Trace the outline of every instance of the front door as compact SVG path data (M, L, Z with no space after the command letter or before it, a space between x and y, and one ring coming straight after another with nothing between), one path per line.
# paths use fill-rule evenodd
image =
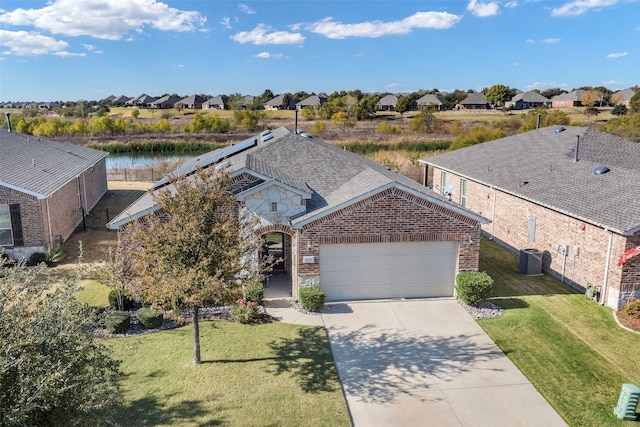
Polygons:
M279 232L271 232L265 234L264 238L265 240L262 251L262 258L266 259L270 257L273 262L272 267L272 274L281 274L285 272L285 263L286 255L284 234Z

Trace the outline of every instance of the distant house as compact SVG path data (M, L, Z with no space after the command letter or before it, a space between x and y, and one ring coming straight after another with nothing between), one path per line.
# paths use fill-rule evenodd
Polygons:
M480 239L480 225L486 220L420 184L371 160L319 140L292 132L284 127L265 131L246 140L197 157L173 172L173 176L189 176L198 167L224 168L231 178L231 189L241 208L257 220L255 233L265 237L265 249L253 256L269 253L281 260L273 268L273 272L288 281L287 297L297 298L300 288L316 285L322 287L328 300L346 300L435 297L454 297L455 276L460 271L477 271ZM160 212L152 196L164 186L171 191L171 184L165 177L108 224L109 229L119 230L124 236L131 222Z
M616 92L611 95L611 103L615 105L618 104L624 105L629 108L631 99L635 94L634 90L630 88L625 89Z
M58 102L43 102L38 104L38 108L42 110L51 110L55 108L60 108L62 107L62 103Z
M584 91L578 89L571 92L558 95L555 96L551 99L553 108L574 107L578 107L583 105L581 101Z
M202 102L202 109L208 109L223 110L226 108L229 98L228 96L224 95L219 95Z
M182 99L182 98L176 95L166 95L150 103L149 106L150 108L163 109L174 108L174 105Z
M504 105L508 108L511 108L516 110L527 109L542 107L551 107L551 100L534 91L529 91L516 94L511 100Z
M112 100L110 101L112 105L117 105L122 106L126 104L132 98L127 96L122 95L122 96L112 98Z
M489 104L484 95L485 94L473 92L468 95L467 97L458 104L460 109L489 109Z
M293 110L297 108L296 106L298 102L291 94L285 93L277 96L268 101L264 105L265 110L282 110L284 109L289 110Z
M489 219L490 223L483 225L483 233L522 256L526 249L524 260L538 266L540 270L576 287L586 288L591 285L599 288L601 303L618 310L631 299L640 298L640 256L619 267L618 260L624 252L640 244L640 144L586 127L562 127L550 126L419 160L426 166L425 177L432 177L432 187L451 196L452 200ZM529 260L527 253L537 254Z
M82 221L84 212L90 211L107 191L107 181L105 159L108 153L79 145L61 142L51 141L2 129L0 135L0 245L8 255L16 259L27 257L36 252L49 253L56 244L64 242Z
M301 101L296 105L297 109L300 109L309 106L317 107L321 107L327 100L327 97L322 95L312 95Z
M390 94L383 97L378 101L377 105L379 110L384 111L391 111L395 110L396 107L399 99L399 96L394 94Z
M136 107L140 107L144 108L149 106L152 102L156 100L156 97L153 97L146 94L143 94L135 98L132 98L125 103L128 106Z
M205 97L195 94L188 97L182 99L174 104L174 108L191 109L202 109L202 104L206 101Z
M417 100L416 103L419 109L433 107L438 111L442 109L444 104L436 95L432 94L426 94Z

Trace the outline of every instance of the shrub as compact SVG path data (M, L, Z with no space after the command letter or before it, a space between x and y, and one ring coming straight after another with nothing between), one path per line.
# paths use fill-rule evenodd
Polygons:
M624 314L628 316L636 319L640 319L640 299L636 299L631 301L624 307L623 312Z
M323 290L318 286L312 286L310 287L304 287L299 290L299 298L301 307L305 310L316 312L320 311L324 305L325 299L325 294Z
M136 311L136 316L140 324L146 329L153 329L162 326L164 319L163 312L153 310L147 307L143 307Z
M33 266L38 265L42 263L46 263L48 258L46 254L41 252L34 252L29 258L29 265Z
M126 333L130 325L130 317L129 312L123 311L117 311L110 314L106 317L105 322L106 328L108 333L113 334L119 334Z
M486 272L465 272L457 275L456 280L456 289L458 297L467 304L476 307L488 299L492 292L493 280Z
M322 121L316 121L313 125L311 129L311 132L314 134L319 134L325 131L325 123Z
M264 295L264 289L262 283L259 283L247 286L245 293L246 295L246 300L250 302L254 302L260 305L262 304Z
M115 290L111 290L108 295L109 305L113 310L119 310L118 304L117 293ZM122 310L130 310L133 306L134 302L130 296L130 292L125 290L123 298L123 305Z
M236 321L244 324L253 322L258 316L258 304L255 302L249 301L241 298L236 301L236 303L231 306L231 314L232 318Z

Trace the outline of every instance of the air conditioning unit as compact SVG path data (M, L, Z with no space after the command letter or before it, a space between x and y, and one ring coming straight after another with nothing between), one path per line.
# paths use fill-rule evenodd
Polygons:
M537 249L521 249L520 252L520 257L519 272L524 275L542 275L542 252Z

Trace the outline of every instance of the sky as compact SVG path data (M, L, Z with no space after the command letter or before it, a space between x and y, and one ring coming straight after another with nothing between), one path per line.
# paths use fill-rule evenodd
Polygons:
M404 93L420 90L477 90L499 84L522 90L561 88L568 91L583 86L604 86L614 91L640 84L640 0L449 0L445 1L381 0L293 0L283 1L177 0L2 0L0 7L0 101L57 101L98 100L113 96L217 94L261 95L267 88L275 94L302 91L319 93L358 89L364 92Z

